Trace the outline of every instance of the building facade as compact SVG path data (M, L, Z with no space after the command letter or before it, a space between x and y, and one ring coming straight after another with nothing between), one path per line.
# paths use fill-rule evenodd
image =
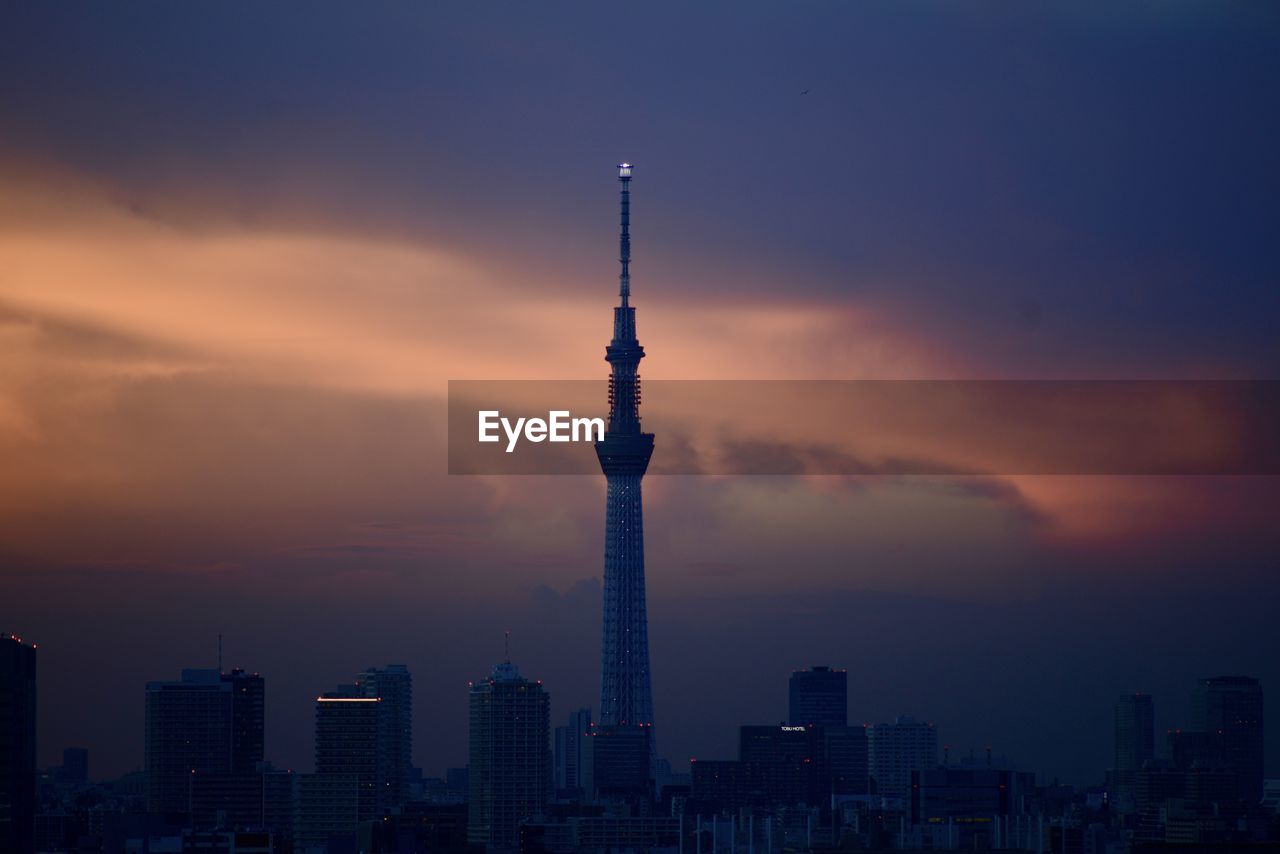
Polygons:
M1137 772L1148 762L1154 758L1154 709L1152 696L1139 692L1120 697L1115 707L1114 732L1114 759L1113 770L1117 808L1124 812L1131 812L1135 807Z
M1264 771L1263 760L1264 741L1263 732L1263 692L1258 679L1241 676L1218 676L1199 680L1192 696L1192 717L1194 729L1208 734L1215 744L1222 766L1237 775L1240 800L1256 805L1262 800Z
M554 759L555 765L554 784L556 798L569 799L589 797L591 788L591 766L590 732L592 727L591 710L585 707L576 710L570 714L567 724L554 729Z
M0 850L31 854L35 845L36 777L36 647L12 635L0 634Z
M261 822L261 768L264 744L265 689L262 676L237 670L224 674L215 669L183 669L180 680L148 682L145 694L145 765L147 780L147 807L149 812L184 816L193 827L252 825Z
M412 680L406 665L389 665L384 668L370 668L357 676L356 683L365 696L376 697L381 701L379 705L379 752L376 787L379 807L384 812L399 806L409 800L412 769Z
M552 776L549 744L550 714L549 696L540 683L522 678L514 664L507 662L494 667L489 677L471 685L470 695L468 839L473 844L486 846L493 850L515 850L519 847L521 823L543 815L549 800Z
M834 670L826 666L816 666L810 669L793 671L789 683L789 724L796 726L843 727L847 725L847 670Z
M900 716L892 723L873 724L868 733L868 755L871 775L876 787L876 794L883 798L907 800L910 794L912 772L933 769L937 764L937 733L934 724L918 721L908 716Z
M380 698L367 696L357 685L346 685L321 695L315 702L315 776L329 779L307 784L322 793L344 789L350 780L354 787L355 821L369 821L380 817L379 790L382 720Z

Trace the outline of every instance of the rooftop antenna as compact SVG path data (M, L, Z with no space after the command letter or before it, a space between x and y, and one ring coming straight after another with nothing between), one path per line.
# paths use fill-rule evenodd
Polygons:
M619 178L621 185L621 217L620 240L620 294L622 307L627 307L629 303L630 284L629 279L630 247L629 224L629 187L633 165L624 161L618 165Z
M218 633L218 671L221 675L223 671L223 643L222 645L223 638L222 633Z
M510 646L509 642L511 633L509 629L504 632L504 655L506 664L510 664Z

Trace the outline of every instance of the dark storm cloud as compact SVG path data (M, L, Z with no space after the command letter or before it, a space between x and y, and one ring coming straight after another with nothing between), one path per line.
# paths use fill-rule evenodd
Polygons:
M548 246L604 245L614 230L599 188L598 167L624 155L639 162L637 245L650 294L696 288L729 297L744 288L787 299L834 292L872 299L911 313L917 324L983 354L985 370L1089 375L1268 374L1280 364L1265 318L1276 315L1280 252L1269 238L1280 190L1280 116L1271 108L1280 78L1280 13L1270 7L1142 6L1113 11L1041 6L996 12L930 5L489 6L482 10L281 5L239 9L143 4L124 14L104 6L35 6L11 11L3 47L5 119L13 144L42 148L92 171L117 177L139 209L172 207L174 194L227 209L251 222L263 217L327 218L386 233L423 233L545 266ZM201 215L188 203L168 212L180 218Z

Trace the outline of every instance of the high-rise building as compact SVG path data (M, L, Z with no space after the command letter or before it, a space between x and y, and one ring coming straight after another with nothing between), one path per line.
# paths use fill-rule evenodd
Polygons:
M641 431L639 361L646 355L636 336L635 310L630 304L630 251L629 220L631 164L619 164L621 188L620 273L620 303L614 310L613 337L606 349L606 361L610 364L609 419L604 439L596 444L597 455L607 480L607 495L603 597L601 698L599 723L603 726L626 725L652 727L654 719L648 645L641 484L654 447L654 435Z
M0 633L0 851L11 851L17 854L30 854L35 848L36 776L36 650L35 644L25 644L17 637Z
M262 791L262 816L261 827L272 834L278 849L292 850L298 802L298 794L296 790L296 781L299 776L288 770L281 770L266 765L263 772Z
M1137 772L1154 757L1154 713L1152 696L1137 692L1121 696L1115 707L1114 762L1115 800L1118 810L1129 812L1135 808Z
M820 727L785 725L781 726L740 726L739 760L755 771L764 805L795 805L822 806L830 803L831 777L827 763L825 731Z
M635 810L644 811L653 801L653 787L651 769L650 727L629 725L595 727L590 734L591 793L597 801L630 804Z
M793 671L789 683L789 723L795 726L847 727L847 672L843 670L834 670L826 666L816 666L810 669Z
M1194 729L1207 733L1218 742L1219 754L1224 767L1238 775L1240 799L1252 804L1260 802L1263 792L1263 691L1257 679L1241 676L1220 676L1199 680L1192 696L1192 716Z
M557 798L584 798L590 796L591 761L590 734L592 723L590 709L583 707L571 713L566 725L556 727L554 733L554 785Z
M522 677L510 661L494 666L491 676L471 685L470 697L468 838L474 844L487 846L492 850L514 850L518 848L520 823L543 814L549 799L552 772L549 746L550 712L549 696L540 683Z
M412 680L407 667L403 665L389 665L383 669L371 668L357 676L356 683L365 695L379 698L380 729L379 736L379 760L377 785L379 806L384 812L409 801L412 766Z
M183 669L180 681L154 681L146 685L145 729L145 758L148 811L156 813L181 814L196 827L258 824L261 820L261 768L264 739L264 679L237 669L225 674L213 669Z
M326 849L329 841L335 837L353 840L358 823L370 820L361 810L367 810L371 799L368 795L368 784L358 774L329 773L298 774L293 781L295 788L295 803L293 835L294 850Z
M229 673L222 673L221 678L223 683L229 685L232 696L231 707L231 773L252 774L261 770L261 764L264 760L265 684L263 677L256 673L250 674L241 669L234 669Z
M841 727L825 727L827 765L831 776L831 790L833 795L866 795L869 790L869 764L867 727L862 725Z
M382 724L380 710L381 698L370 696L356 684L341 686L318 697L315 702L315 775L327 779L305 783L321 801L336 791L346 791L349 782L353 789L355 809L352 814L357 822L378 819L379 808L378 787Z
M910 795L911 772L932 769L937 765L937 729L932 723L920 722L909 716L900 716L892 723L881 723L871 726L868 735L868 753L871 775L877 787L876 792L880 797L905 799Z

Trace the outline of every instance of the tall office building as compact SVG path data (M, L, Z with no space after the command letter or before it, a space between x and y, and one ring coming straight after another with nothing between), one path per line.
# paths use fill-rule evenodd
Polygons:
M35 848L36 776L36 647L32 644L24 644L20 638L0 633L0 851L30 854Z
M379 817L379 776L382 721L380 710L381 699L367 694L360 686L349 684L323 694L315 700L315 776L324 779L300 783L307 789L302 810L304 814L324 814L326 809L311 802L327 799L337 791L342 798L351 798L354 805L351 815L356 822L372 820Z
M583 707L571 713L566 725L556 727L554 733L554 782L556 797L569 799L590 797L591 757L590 731L592 726L591 709Z
M260 796L265 704L264 681L259 675L237 670L225 674L213 669L183 669L180 680L148 682L145 697L145 758L148 811L157 813L182 814L197 828L217 824L228 826L255 824L261 821Z
M255 672L251 674L237 668L221 675L221 681L228 686L231 692L231 772L250 774L260 771L264 756L265 708L265 683L263 677Z
M1135 805L1137 772L1154 757L1154 716L1153 701L1150 695L1138 692L1121 696L1115 707L1114 762L1113 766L1116 804L1119 809L1126 812L1134 810Z
M827 759L825 731L820 727L786 725L782 726L740 726L739 761L750 769L756 780L756 786L766 805L795 805L824 806L830 803L831 777Z
M551 779L549 740L550 710L549 696L540 683L522 677L510 661L494 666L491 676L471 685L470 697L468 837L471 843L488 846L492 850L516 850L519 846L520 823L542 814L549 800Z
M1252 804L1260 803L1263 792L1263 691L1257 679L1241 676L1220 676L1199 680L1192 696L1192 716L1194 729L1207 733L1214 740L1223 766L1237 775L1240 799Z
M862 725L841 727L824 727L827 763L831 777L831 790L833 795L866 795L869 790L869 775L868 728Z
M356 677L356 683L365 695L380 698L379 763L377 784L379 805L385 811L409 801L412 766L412 681L407 667L403 665L389 665L383 669L370 668Z
M834 670L826 666L816 666L810 669L793 671L789 684L789 723L795 726L847 727L847 672L843 670Z
M620 303L614 310L613 337L606 349L606 361L611 365L608 426L603 440L595 445L607 485L603 602L600 725L607 725L652 726L654 718L648 645L641 484L654 447L654 434L642 432L639 408L641 400L638 366L645 353L636 336L635 309L630 306L630 251L629 218L631 164L620 164L621 200L620 259Z
M873 724L868 733L868 756L871 775L877 787L877 794L882 797L907 799L910 793L911 772L932 769L937 765L937 729L932 723L920 722L908 716L900 716L892 723Z
M651 762L652 752L650 742L652 731L650 727L630 725L611 725L594 728L591 733L589 750L591 771L589 796L600 802L621 803L630 804L634 815L647 810L654 797Z

